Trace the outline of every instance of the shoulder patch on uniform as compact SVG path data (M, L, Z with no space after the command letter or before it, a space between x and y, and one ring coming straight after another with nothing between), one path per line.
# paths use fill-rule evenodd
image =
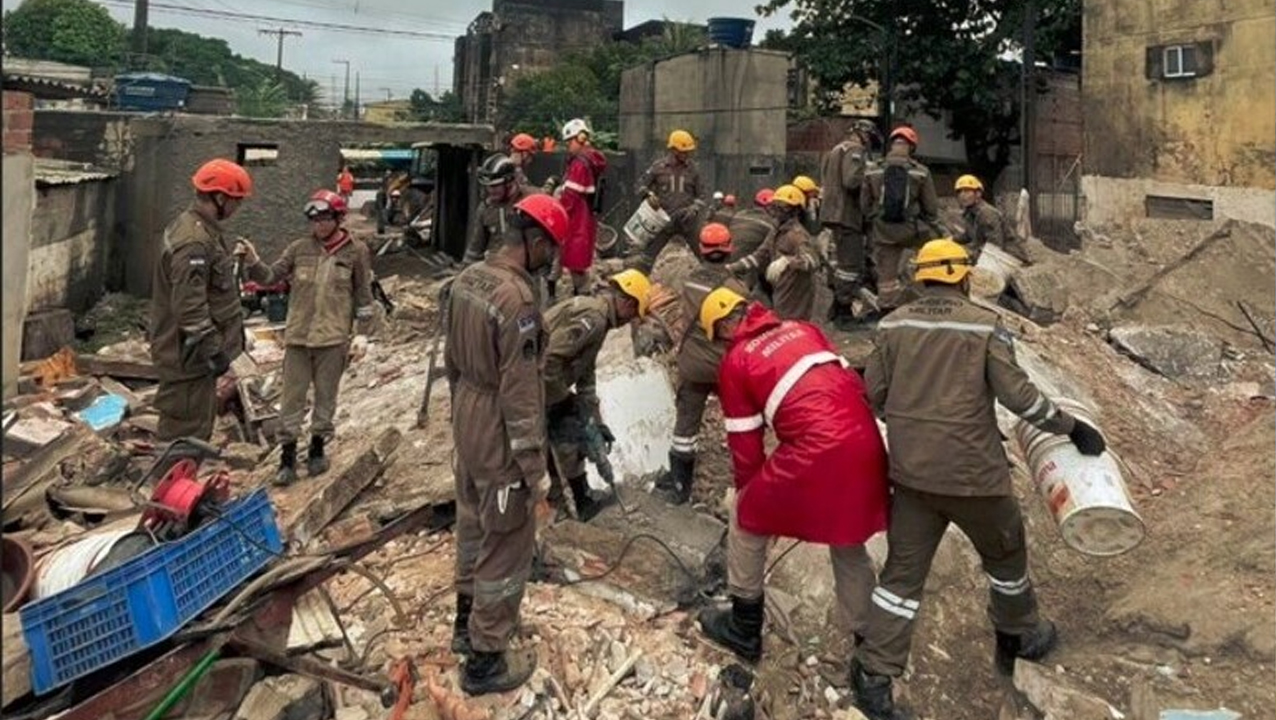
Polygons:
M993 336L996 340L1000 341L1007 345L1013 346L1014 336L1012 332L1002 325L999 325L994 328Z
M517 319L518 331L523 334L533 332L536 330L538 324L534 314L529 313L521 316Z

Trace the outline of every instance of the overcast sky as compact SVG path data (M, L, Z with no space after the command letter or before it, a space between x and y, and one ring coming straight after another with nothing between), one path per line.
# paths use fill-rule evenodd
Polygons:
M417 86L433 93L437 82L440 90L451 89L453 38L464 33L469 22L480 12L491 9L491 0L151 0L150 26L171 27L226 39L234 52L273 64L276 58L277 37L259 34L260 30L283 28L301 30L302 36L286 36L284 43L284 67L318 81L324 93L342 94L345 66L331 62L335 59L351 60L351 94L355 86L354 73L358 71L363 101L407 96ZM717 15L752 16L754 3L749 0L701 0L695 3L676 0L625 0L625 28L660 17L698 22ZM412 33L405 35L293 26L286 20L298 20ZM133 0L95 0L108 8L114 17L131 27ZM767 28L788 26L787 17L760 19L754 37L759 40ZM21 0L2 0L4 10L17 7ZM279 18L286 22L234 16L238 15Z

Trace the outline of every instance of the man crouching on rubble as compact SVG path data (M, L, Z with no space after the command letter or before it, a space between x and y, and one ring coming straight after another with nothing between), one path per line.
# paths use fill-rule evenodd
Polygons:
M451 391L457 509L456 612L452 651L469 657L462 674L462 690L472 695L509 691L525 683L536 667L535 650L509 651L509 643L519 621L519 609L532 564L536 525L533 508L547 484L545 400L541 362L544 340L537 275L548 270L567 233L568 215L560 203L549 195L531 195L516 203L514 221L521 232L502 235L503 245L483 261L470 265L455 278L449 292L444 362Z
M758 303L748 305L742 295L721 287L704 298L699 323L708 337L730 345L719 369L718 389L731 451L737 497L729 519L727 557L728 586L732 609L705 609L698 618L707 636L753 663L761 657L764 608L763 584L768 545L775 535L829 545L838 603L853 633L858 637L865 626L875 575L863 542L886 526L888 497L885 449L858 375L848 368L819 329L804 321L784 320ZM768 457L764 450L765 427L774 430L779 445Z
M290 284L285 341L281 411L281 457L275 483L283 487L296 481L297 446L305 416L308 391L314 386L314 400L306 469L311 478L327 471L329 465L324 446L332 436L339 384L346 367L354 322L364 325L374 318L370 251L364 241L356 239L341 225L348 209L344 197L330 190L322 189L315 192L303 208L310 225L310 236L293 241L269 269L269 283L287 280ZM251 243L241 240L236 249L250 268L264 267Z

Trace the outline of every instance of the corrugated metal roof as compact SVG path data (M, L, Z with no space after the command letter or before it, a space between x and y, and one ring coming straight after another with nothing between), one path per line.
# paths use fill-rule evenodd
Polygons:
M116 177L116 173L84 163L80 163L46 158L36 158L34 170L35 180L37 187L44 187L77 184L85 182L105 180Z
M81 98L105 102L107 98L106 89L96 86L89 86L48 78L5 72L3 76L3 85L6 90L20 90L30 92L38 98L55 98L64 99Z

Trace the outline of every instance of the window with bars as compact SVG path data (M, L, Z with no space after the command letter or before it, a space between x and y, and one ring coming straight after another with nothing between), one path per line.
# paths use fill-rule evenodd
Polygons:
M1180 43L1147 47L1146 78L1154 80L1170 80L1175 81L1192 80L1210 74L1213 68L1213 43L1209 41L1192 43Z

